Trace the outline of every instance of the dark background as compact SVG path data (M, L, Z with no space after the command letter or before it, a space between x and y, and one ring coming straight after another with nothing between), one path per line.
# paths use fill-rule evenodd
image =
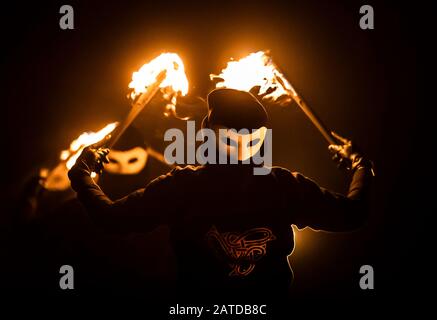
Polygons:
M419 286L426 286L420 253L424 248L420 238L424 229L424 214L428 211L417 204L422 203L420 176L424 174L415 155L420 125L418 120L419 110L417 95L416 8L395 3L369 1L242 1L228 2L146 1L138 2L116 1L48 1L44 4L2 4L2 107L3 167L1 192L5 203L12 202L26 178L39 167L56 163L59 152L83 131L100 129L107 123L120 119L130 107L126 96L132 72L161 52L176 52L183 58L190 84L190 97L204 97L213 87L208 74L220 72L230 57L240 58L254 51L270 49L275 61L310 105L331 128L357 142L366 155L376 163L376 175L371 214L368 225L357 232L345 234L316 233L308 229L296 235L296 247L291 260L295 275L295 290L305 297L373 298L382 300L393 295L406 298L417 294ZM347 177L331 162L325 141L295 105L283 107L271 105L269 111L271 115L274 141L273 156L274 163L314 178L321 185L340 192L347 191ZM165 128L185 125L177 120L164 118L159 106L153 106L143 114L139 124L157 149L163 149L162 135ZM358 285L360 265L371 264L375 270L375 291L361 291ZM375 12L375 30L360 30L359 25L359 7L364 4L372 5ZM59 8L64 3L74 7L75 30L60 30L59 25ZM184 107L179 110L197 120L205 110L198 105L194 107Z

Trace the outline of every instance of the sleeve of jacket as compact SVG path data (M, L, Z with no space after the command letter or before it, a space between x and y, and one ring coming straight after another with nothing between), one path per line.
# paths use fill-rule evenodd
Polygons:
M144 189L140 189L118 200L114 201L108 198L98 185L94 181L87 170L73 167L69 172L72 187L76 192L78 198L88 211L94 221L103 227L108 230L119 232L137 232L153 230L158 225L168 223L168 219L171 213L169 208L165 205L169 202L165 199L169 192L167 175L160 176L148 184Z
M298 173L292 173L287 170L281 170L281 187L284 193L284 200L287 210L290 214L287 221L292 224L296 224L298 228L310 227L316 230L333 231L348 231L356 229L362 226L367 219L369 204L369 194L372 177L371 169L367 168L360 168L354 171L347 195L333 192L321 187L314 181Z

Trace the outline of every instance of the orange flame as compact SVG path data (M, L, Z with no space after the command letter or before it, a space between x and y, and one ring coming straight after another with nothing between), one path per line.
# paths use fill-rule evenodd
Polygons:
M60 155L60 159L66 162L67 169L71 169L76 162L77 159L80 155L83 149L88 146L97 143L103 139L115 129L118 124L119 123L115 122L107 125L103 128L97 132L85 132L81 134L78 138L72 141L68 150L63 150Z
M148 63L144 64L139 70L133 73L132 80L129 84L129 88L133 89L130 95L131 99L135 99L139 95L147 91L148 87L154 83L158 74L164 70L166 70L166 76L164 80L159 86L162 90L164 99L168 100L169 102L166 107L167 111L174 113L177 101L177 96L180 95L185 96L188 92L188 80L185 72L185 68L182 60L176 53L163 53Z
M216 84L216 88L230 88L238 90L249 91L256 86L260 86L259 95L264 95L263 98L275 101L279 98L285 96L297 96L296 92L288 81L273 62L271 58L263 51L258 51L236 61L232 60L228 62L226 68L223 69L219 75L210 74L211 80L220 79Z

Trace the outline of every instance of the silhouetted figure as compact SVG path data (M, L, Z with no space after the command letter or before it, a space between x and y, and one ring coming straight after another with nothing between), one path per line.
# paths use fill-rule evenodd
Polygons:
M18 281L9 285L20 288L31 288L58 289L59 276L57 271L61 265L69 263L81 271L77 280L77 288L87 291L95 289L118 290L138 290L146 284L151 288L152 280L161 280L172 275L172 271L159 265L172 258L168 242L168 231L166 227L158 228L151 233L144 234L130 233L124 234L108 233L90 219L89 215L76 197L75 192L71 189L65 162L61 162L49 171L41 170L26 183L13 214L14 226L9 235L12 243L8 268L13 271L32 266ZM148 155L143 135L131 125L115 145L111 155L112 163L106 167L104 172L96 178L106 193L115 198L124 191L125 194L137 189L153 178L168 171L169 166ZM151 244L158 241L163 244L159 249ZM147 257L152 257L154 261L148 262Z
M98 184L108 197L116 199L120 198L144 186L145 181L149 182L158 176L167 172L171 167L167 164L159 161L148 153L148 146L143 135L137 128L130 126L123 134L112 149L109 158L109 162L105 167L103 172L99 177Z
M77 193L80 200L99 223L106 228L129 232L147 232L164 223L170 226L172 244L176 254L179 274L179 289L190 292L237 294L241 292L267 296L277 293L285 293L293 277L286 258L294 247L291 225L329 231L343 231L352 230L362 225L367 215L367 200L371 177L371 163L352 150L351 142L339 137L341 144L329 146L338 159L353 171L353 176L347 196L328 191L302 175L280 167L273 167L268 175L254 175L254 164L244 164L241 155L252 156L251 148L233 144L231 136L225 143L217 141L219 152L228 152L237 147L238 165L208 164L201 166L178 167L154 180L145 187L117 201L110 200L90 177L90 173L100 169L109 151L105 149L86 148L69 173L73 188ZM216 89L208 95L208 113L203 122L203 126L216 131L220 128L257 129L267 126L268 117L264 108L256 98L249 93L230 89ZM263 142L251 141L252 146Z

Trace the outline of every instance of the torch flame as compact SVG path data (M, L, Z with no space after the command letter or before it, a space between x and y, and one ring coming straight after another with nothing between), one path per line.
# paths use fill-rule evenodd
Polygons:
M118 123L114 122L107 125L103 128L97 132L85 132L81 134L78 138L71 142L69 150L63 150L60 155L60 159L66 162L66 168L71 169L76 162L77 159L80 155L83 149L88 146L97 143L103 139L115 129Z
M169 102L166 107L166 110L174 114L178 95L185 96L188 92L188 80L185 72L185 68L182 60L176 53L163 53L148 63L143 65L139 70L133 73L132 80L129 84L129 88L133 89L130 96L133 100L142 93L146 92L148 88L156 81L158 74L164 70L166 71L166 77L159 86L162 90L164 99L168 100Z
M259 95L263 95L263 99L268 99L276 101L279 97L297 95L294 89L285 77L279 70L270 57L263 51L258 51L247 56L237 61L232 60L228 62L226 68L223 69L219 75L210 74L211 80L220 79L216 84L216 88L230 88L243 91L250 91L253 87L260 86Z

